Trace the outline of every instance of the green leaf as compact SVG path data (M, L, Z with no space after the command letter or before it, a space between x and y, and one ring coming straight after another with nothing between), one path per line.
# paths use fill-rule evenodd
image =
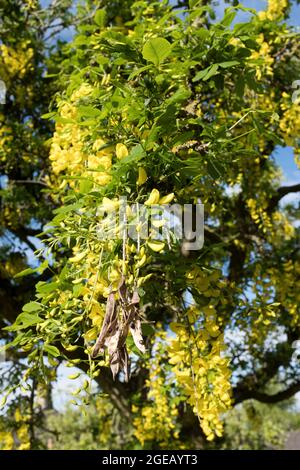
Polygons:
M224 169L222 165L214 159L213 160L212 158L207 161L207 168L209 176L213 179L217 179L224 173Z
M98 109L92 106L80 106L77 108L81 117L96 117L100 115L101 113L102 112Z
M55 290L59 287L60 283L58 282L47 282L41 281L37 283L36 288L37 292L41 293L42 294L47 294Z
M52 356L56 357L60 355L60 352L57 347L53 346L54 345L44 344L44 350Z
M206 75L208 72L210 68L210 66L201 71L196 74L192 81L195 82L202 80Z
M13 277L15 278L19 278L30 274L37 273L42 274L47 268L49 264L49 262L48 260L44 260L41 264L41 265L36 268L27 268L24 270L18 273Z
M136 346L132 337L133 336L127 336L126 341L127 349L128 347L129 351L138 356L142 358L143 356L143 355Z
M27 312L24 312L19 315L15 323L23 328L27 328L28 327L42 322L44 320L41 318L36 314L31 314Z
M122 164L127 163L131 163L132 161L136 161L136 162L145 156L145 152L142 146L142 145L139 144L134 147L133 147L128 156L122 159Z
M64 214L68 212L70 212L74 210L80 209L82 206L82 202L77 203L63 206L57 209L53 210L53 213L58 214Z
M131 80L145 71L146 71L151 68L151 65L148 65L143 67L136 69L138 70L133 71L128 78L128 81L132 81Z
M238 57L239 58L245 58L250 57L252 53L250 49L243 47L242 47L237 50L236 54Z
M57 114L57 112L51 112L44 114L40 117L43 119L50 119L54 118Z
M105 26L106 20L106 13L104 9L100 10L97 10L94 17L94 22L101 28Z
M149 323L142 323L142 332L143 336L152 336L155 332L155 328Z
M75 37L74 42L75 45L78 46L86 45L88 42L88 37L83 34L80 35Z
M145 145L146 150L148 150L152 149L155 143L158 139L158 135L159 135L161 129L157 126L154 123L147 137Z
M89 193L93 186L93 181L92 181L88 179L84 179L80 181L80 193L84 194Z
M165 104L170 105L177 103L180 103L188 99L191 95L191 91L185 88L181 87L169 98L166 100Z
M158 117L156 122L158 126L162 128L162 132L170 132L176 125L176 121L174 118L178 111L178 109L174 104L172 105L167 106L166 110Z
M191 81L196 82L202 80L206 81L207 80L213 76L218 72L219 64L214 64L197 73L193 80Z
M39 317L39 316L35 314L31 314L27 312L22 312L17 318L14 324L8 327L5 327L4 330L11 331L17 331L23 329L25 329L36 324L43 322L43 319Z
M220 23L221 24L226 27L229 27L233 21L236 16L237 12L235 11L233 11L229 8L228 8L225 13L224 17Z
M232 66L240 65L240 62L235 60L231 61L226 61L218 64L220 67L225 68L234 67Z
M41 309L41 305L37 302L33 301L24 305L22 310L25 312L30 312L28 313L35 311L40 311Z
M200 0L189 0L189 5L190 9L195 8L200 2Z
M14 277L15 279L18 278L31 274L37 272L37 268L33 269L34 268L28 268L24 270L23 270L15 275Z
M49 261L48 260L44 260L41 264L37 269L37 271L40 275L41 274L47 269L49 265Z
M172 47L170 43L166 39L162 38L154 38L147 41L143 48L142 54L144 58L148 61L153 63L157 66L161 64L169 55L171 51Z
M218 64L213 64L210 68L210 69L203 79L205 81L206 81L212 77L217 74L219 66Z

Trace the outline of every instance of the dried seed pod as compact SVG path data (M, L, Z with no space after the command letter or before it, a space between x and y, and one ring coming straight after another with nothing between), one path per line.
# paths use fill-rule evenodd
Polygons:
M114 293L110 293L108 297L106 307L106 311L102 327L100 333L93 350L92 354L92 358L94 358L100 353L98 352L102 352L105 345L105 341L107 336L111 336L114 332L116 328L118 322L117 309L117 305Z

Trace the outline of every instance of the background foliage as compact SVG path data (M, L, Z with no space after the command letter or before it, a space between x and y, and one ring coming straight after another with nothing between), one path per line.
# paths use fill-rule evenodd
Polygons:
M299 229L297 223L299 208L281 203L286 195L300 190L300 185L280 186L280 170L273 159L276 146L291 146L299 164L299 99L292 100L293 83L300 75L298 32L287 25L291 2L270 0L264 12L249 11L249 20L241 24L234 20L239 9L234 1L221 20L216 22L212 1L185 1L170 5L168 1L82 2L75 13L72 2L54 2L45 9L37 1L0 2L1 19L0 74L8 89L6 103L1 105L0 150L1 174L1 336L9 361L2 365L1 386L4 393L0 446L5 449L56 448L186 448L205 447L264 448L281 446L286 432L297 425L290 410L275 404L291 398L300 389L298 361L294 354L293 341L299 339ZM170 234L168 244L155 239L154 233L138 241L113 239L109 214L119 208L121 195L131 203L155 204L203 202L206 211L205 244L201 251L188 251L188 245ZM73 391L75 408L69 408L63 416L53 412L51 392L61 362L79 369L69 378L80 385ZM105 312L115 301L119 311L113 332L107 335L102 346L108 354L93 358L93 349L103 323ZM65 43L59 34L71 25L76 27L74 39ZM126 214L128 223L139 224L134 209ZM131 359L131 378L127 382L128 354ZM282 420L281 426L274 426L278 415ZM39 258L33 267L32 252ZM126 324L127 314L133 320Z

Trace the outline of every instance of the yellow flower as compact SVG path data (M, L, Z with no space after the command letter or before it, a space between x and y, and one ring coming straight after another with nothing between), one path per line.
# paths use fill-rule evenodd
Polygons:
M144 204L147 205L151 205L158 204L160 198L160 194L158 190L157 189L153 189L150 194L149 198L146 200Z
M146 182L147 178L147 174L144 168L140 167L139 166L138 174L138 178L137 183L139 186L144 184Z
M268 0L268 6L266 11L259 12L259 18L262 20L268 19L272 21L274 20L278 20L282 18L288 6L288 0Z
M165 332L158 332L154 340L153 355L151 358L149 366L149 380L146 381L146 387L149 388L148 396L141 409L136 406L132 406L132 410L135 414L133 422L135 429L135 435L143 445L146 441L154 441L158 442L160 447L167 448L170 441L173 443L178 437L178 429L176 429L178 414L177 404L172 400L171 395L168 390L168 383L170 379L163 368L161 363L164 356L164 352L160 339L166 339Z
M98 327L95 326L89 330L83 335L86 341L92 341L96 339L98 335L99 330Z
M111 156L107 155L102 155L100 151L99 154L93 155L89 155L88 158L88 167L92 169L96 169L100 167L101 167L106 170L110 169L112 165L112 160Z
M108 184L111 180L111 176L106 173L102 172L101 173L97 173L93 175L93 178L95 182L102 186L104 186Z
M175 196L174 193L171 193L163 197L159 200L159 204L168 204L173 200Z
M86 83L82 83L78 89L72 93L71 98L71 102L73 102L85 97L89 96L93 91L93 87L90 84Z
M158 252L162 251L164 249L165 245L165 243L160 241L148 241L147 243L148 245L153 251Z
M88 251L86 250L82 252L77 254L73 257L69 258L69 261L73 263L77 263L84 259L87 255Z
M127 145L121 144L123 143L118 143L116 146L116 155L118 159L122 159L128 156L128 150L126 146Z
M170 327L175 336L170 337L168 351L170 363L178 385L181 387L186 400L192 407L194 412L199 418L202 429L208 441L214 440L215 435L221 436L223 428L220 418L221 414L231 406L230 391L230 372L228 366L228 359L221 356L223 338L219 331L219 327L216 323L216 308L209 304L200 310L194 305L188 309L185 321L171 323ZM199 273L195 268L188 276L193 282ZM199 319L204 317L205 330L198 327ZM211 352L207 353L208 344ZM218 273L213 277L218 279Z
M92 147L94 151L98 151L105 146L106 142L103 139L99 138L95 140L93 144L93 147Z
M106 197L103 197L101 208L101 210L109 212L112 211L116 210L119 206L120 204L119 200L112 200Z

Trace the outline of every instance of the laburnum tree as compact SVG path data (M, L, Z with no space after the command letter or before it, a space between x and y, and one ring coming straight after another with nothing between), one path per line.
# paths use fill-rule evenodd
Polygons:
M28 266L28 261L38 246L36 236L51 217L52 211L56 206L55 198L46 189L51 187L51 168L48 157L49 153L47 142L53 131L53 122L42 119L42 115L48 111L52 98L59 88L54 76L59 70L59 63L63 58L62 41L57 37L58 33L66 30L74 21L71 10L72 2L67 0L51 2L45 10L37 0L0 0L0 77L1 85L0 114L0 204L1 208L0 223L0 308L1 341L7 342L7 334L1 328L14 322L18 313L33 294L36 279L28 277L20 282L14 279L15 274ZM34 434L33 427L24 423L24 415L29 422L33 415L33 403L29 396L15 395L6 414L7 418L0 426L0 448L14 446L14 439L9 430L14 429L19 448L26 448L32 444L34 439L29 439L28 428ZM1 390L5 389L9 376L9 386L14 386L19 383L25 368L20 360L26 354L11 350L8 356L12 361L8 370L1 370L0 378ZM49 277L45 272L44 279Z
M7 389L7 414L20 424L18 436L2 431L2 448L33 448L42 408L61 361L79 369L70 379L85 377L74 392L74 402L83 409L96 397L102 447L147 448L188 448L212 445L223 433L223 415L233 406L251 398L270 405L291 397L300 389L299 366L292 344L300 338L299 295L297 288L300 275L298 207L284 204L284 196L300 191L300 185L280 186L280 169L273 158L276 146L292 146L297 164L300 123L298 92L293 87L300 74L299 34L287 23L292 2L269 0L266 10L258 13L232 2L219 22L215 17L212 1L104 1L81 4L74 40L33 62L46 38L35 36L38 25L31 24L33 38L24 39L22 45L4 43L1 47L1 73L9 63L18 68L18 80L11 80L10 96L2 115L3 174L9 179L2 193L4 230L24 242L42 230L42 247L36 252L41 264L15 274L14 252L4 252L2 320L6 353L10 358L2 383ZM188 250L189 245L167 226L167 206L172 204L196 206L200 201L205 207L204 246L198 250ZM56 94L48 111L50 89L43 78L50 58L55 76L51 82ZM37 21L41 14L28 12L34 2L15 2L24 9L24 21ZM152 230L144 237L144 214L153 214ZM248 14L247 22L238 23L235 17L242 9ZM14 404L17 397L26 397L22 410ZM24 31L18 17L8 20ZM136 237L128 236L127 227L135 227ZM7 82L14 67L7 66ZM21 309L20 304L27 296L29 301ZM160 218L158 206L166 208ZM35 83L39 90L30 93ZM50 141L51 124L55 127ZM115 225L113 215L120 217ZM122 209L125 196L128 204Z

